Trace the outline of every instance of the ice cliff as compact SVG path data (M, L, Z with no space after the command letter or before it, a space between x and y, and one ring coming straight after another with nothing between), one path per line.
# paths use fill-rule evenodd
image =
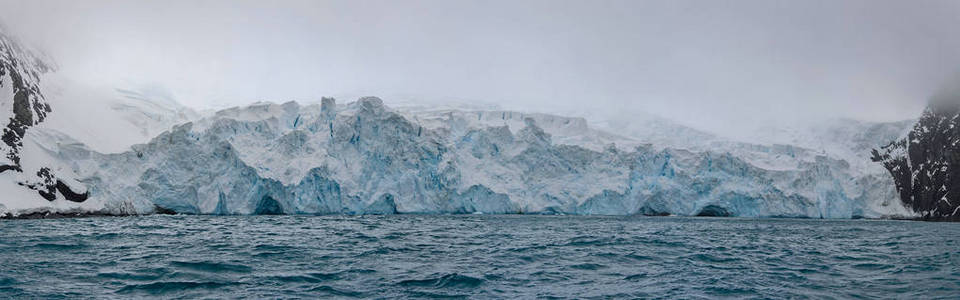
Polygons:
M204 116L176 103L171 94L157 88L85 89L57 76L44 60L0 34L0 109L5 115L0 178L0 215L58 212L121 214L146 214L164 211L195 214L381 214L404 213L514 213L844 218L913 215L898 201L894 181L861 150L881 145L899 130L897 124L843 124L823 132L837 133L822 146L804 139L767 143L749 143L730 140L660 119L641 116L619 128L591 126L587 119L495 109L466 110L453 108L390 108L375 96L340 105L330 97L311 105L262 103L222 110Z
M764 169L730 153L663 148L640 144L627 150L607 142L630 140L588 128L582 119L504 111L400 113L385 106L379 98L367 97L342 106L327 97L320 105L278 104L264 103L221 111L209 117L180 125L123 153L102 154L79 144L62 144L51 151L73 171L95 199L125 213L150 213L159 207L183 213L212 214L377 214L402 213L523 213L685 215L840 218L873 217L902 213L891 185L880 176L858 174L846 161L815 155L810 161L798 159L790 169ZM771 147L760 150L808 155L801 149ZM600 147L585 147L577 144L604 145Z

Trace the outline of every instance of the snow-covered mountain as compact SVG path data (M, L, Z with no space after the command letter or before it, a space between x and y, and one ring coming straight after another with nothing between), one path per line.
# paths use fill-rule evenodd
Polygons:
M147 214L162 211L205 214L525 213L683 215L833 218L911 216L898 199L893 180L858 151L882 145L898 124L845 123L792 140L751 143L725 138L649 115L637 116L634 121L601 123L593 127L587 119L507 110L413 105L391 108L374 96L339 105L331 97L312 105L262 103L222 110L205 116L178 104L169 93L157 88L92 88L79 86L38 65L33 89L47 119L30 123L13 145L3 149L17 154L19 169L1 173L0 188L7 197L0 200L0 214L22 214L42 211ZM11 124L17 119L16 89L0 101L11 113ZM51 185L35 185L33 177L50 178ZM808 138L831 132L830 139ZM37 191L50 191L51 198Z
M22 146L22 141L27 129L43 122L52 108L46 101L40 87L40 78L42 74L47 73L53 70L50 63L44 58L25 48L12 38L7 36L0 32L0 98L0 114L0 119L5 121L2 138L3 143L0 147L3 156L0 160L0 170L12 170L21 171L20 160L20 153Z
M4 122L3 143L0 147L0 194L4 195L0 201L0 215L7 211L26 213L37 211L95 211L103 208L105 204L89 200L86 185L77 181L73 171L65 167L66 163L53 155L51 149L70 144L82 144L105 153L126 151L134 144L145 142L176 124L199 118L199 114L170 100L166 101L148 89L119 90L110 88L99 89L80 85L58 75L51 59L17 41L0 30L0 114L0 122Z
M907 136L877 150L873 150L873 159L883 165L894 179L901 199L908 207L921 214L924 219L960 221L960 90L954 90L934 98Z
M32 145L28 133L46 120L52 109L41 88L41 79L44 74L54 71L53 64L46 58L23 46L13 38L0 32L0 115L0 122L4 122L1 149L3 156L0 160L0 191L4 192L5 201L0 204L0 209L16 209L22 204L27 207L35 205L36 199L41 197L45 201L64 200L78 202L86 201L87 195L83 187L73 180L62 176L48 164L34 160Z

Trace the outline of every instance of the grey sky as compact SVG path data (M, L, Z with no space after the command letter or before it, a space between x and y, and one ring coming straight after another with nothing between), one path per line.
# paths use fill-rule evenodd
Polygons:
M597 115L625 115L644 110L703 128L725 131L745 130L769 122L839 116L870 120L898 120L917 116L925 101L948 76L960 68L960 1L811 1L679 1L128 1L0 1L0 19L20 37L44 49L59 62L65 75L90 85L145 84L166 87L184 104L201 107L245 104L257 100L316 99L323 95L415 95L433 99L479 99L509 108L543 111L582 111Z

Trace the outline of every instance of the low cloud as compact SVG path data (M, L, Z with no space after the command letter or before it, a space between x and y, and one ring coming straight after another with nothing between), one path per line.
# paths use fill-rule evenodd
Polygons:
M839 117L881 121L915 118L942 81L960 65L960 35L955 27L960 16L960 2L954 1L597 1L182 1L0 1L0 18L12 31L56 57L65 75L90 85L160 85L183 103L197 107L239 105L258 100L315 100L326 95L382 95L389 103L391 95L411 95L433 99L479 99L508 108L552 112L586 112L593 116L612 118L646 111L720 133L742 131L779 122Z

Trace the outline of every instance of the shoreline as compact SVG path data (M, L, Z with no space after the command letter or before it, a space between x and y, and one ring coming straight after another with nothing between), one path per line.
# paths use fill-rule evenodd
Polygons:
M761 220L765 219L778 220L790 219L803 220L822 220L826 221L841 220L863 220L882 221L886 220L899 221L942 222L960 222L960 218L944 219L937 219L926 217L916 217L912 218L896 216L885 216L877 218L867 218L858 216L853 218L816 218L780 216L754 217L720 216L702 216L662 215L645 215L641 214L623 215L594 215L560 214L520 213L492 214L453 213L397 213L392 215L442 216L460 216L481 215L494 216L498 215L509 216L519 216L523 215L538 216L595 216L618 217L645 217L658 218L669 217L692 218L725 219L752 219ZM123 217L141 217L157 215L196 216L257 216L255 215L228 215L206 214L189 214L177 213L170 210L161 208L152 214L121 214L102 212L66 211L68 212L37 211L15 215L8 212L0 215L0 221L11 220L61 219L78 218ZM384 214L281 214L285 216L379 216Z

